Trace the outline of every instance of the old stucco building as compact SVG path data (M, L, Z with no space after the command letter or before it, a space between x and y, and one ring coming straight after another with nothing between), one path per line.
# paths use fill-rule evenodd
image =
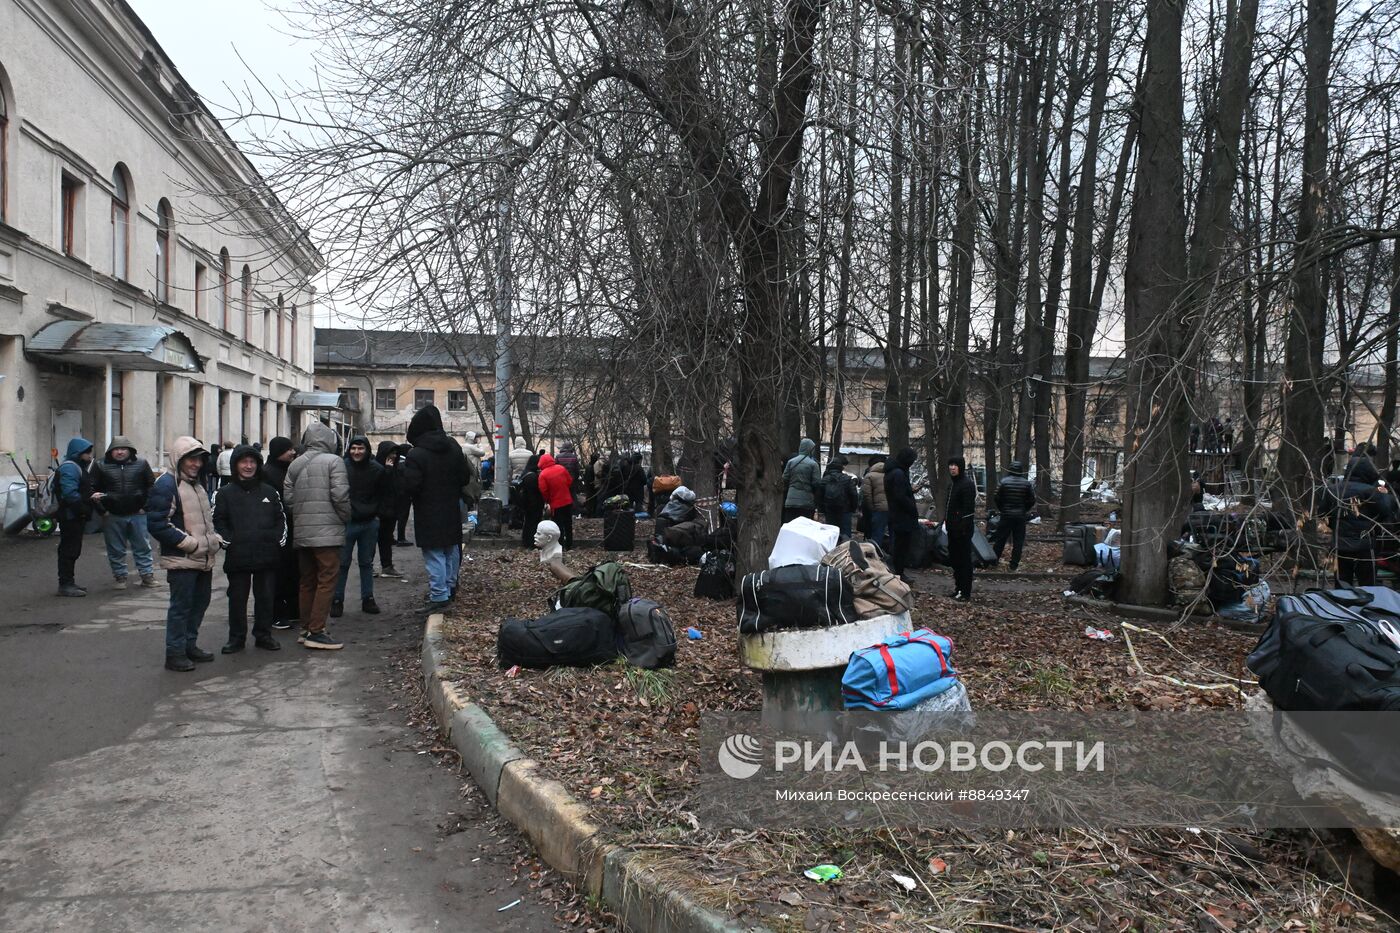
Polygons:
M314 285L322 259L124 0L6 0L0 4L0 389L0 449L41 467L77 433L105 447L109 434L126 434L157 466L172 439L188 432L211 446L225 440L262 440L294 430L303 417L297 406L311 387ZM0 459L0 479L12 473L7 459Z

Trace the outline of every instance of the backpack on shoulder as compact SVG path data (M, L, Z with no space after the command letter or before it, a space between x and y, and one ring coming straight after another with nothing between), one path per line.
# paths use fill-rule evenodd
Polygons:
M659 604L651 600L632 598L622 606L619 612L617 629L623 655L632 666L648 669L656 669L674 666L677 643L673 625L669 616Z

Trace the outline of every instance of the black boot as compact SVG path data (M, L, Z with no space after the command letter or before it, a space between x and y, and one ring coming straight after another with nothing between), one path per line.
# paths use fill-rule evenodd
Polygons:
M222 654L228 655L240 652L245 649L245 639L241 638L232 638L220 649Z
M370 597L362 601L362 612L369 614L379 614L381 611L373 597Z
M215 658L213 654L203 650L194 645L187 646L186 654L191 661L202 663L212 662Z
M165 669L178 672L189 672L195 670L195 664L187 657L176 655L167 655L165 662Z
M333 600L329 614L331 618L338 618L343 617L344 605L342 600Z
M256 647L263 650L275 651L280 649L280 645L272 636L255 636L254 642Z

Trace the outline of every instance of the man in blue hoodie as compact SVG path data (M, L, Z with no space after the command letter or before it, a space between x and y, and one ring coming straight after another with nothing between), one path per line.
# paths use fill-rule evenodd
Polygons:
M60 539L57 553L58 569L58 595L66 597L85 597L88 591L75 583L75 565L81 553L85 526L91 514L94 488L91 466L93 459L93 444L82 437L75 437L68 442L65 459L58 469Z

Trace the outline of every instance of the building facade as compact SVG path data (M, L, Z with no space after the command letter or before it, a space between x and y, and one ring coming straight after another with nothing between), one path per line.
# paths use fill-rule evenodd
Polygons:
M0 449L40 469L77 434L104 448L112 435L124 434L158 467L171 440L188 433L213 446L224 441L262 441L297 430L304 417L296 397L312 389L313 325L320 256L124 0L0 0Z

